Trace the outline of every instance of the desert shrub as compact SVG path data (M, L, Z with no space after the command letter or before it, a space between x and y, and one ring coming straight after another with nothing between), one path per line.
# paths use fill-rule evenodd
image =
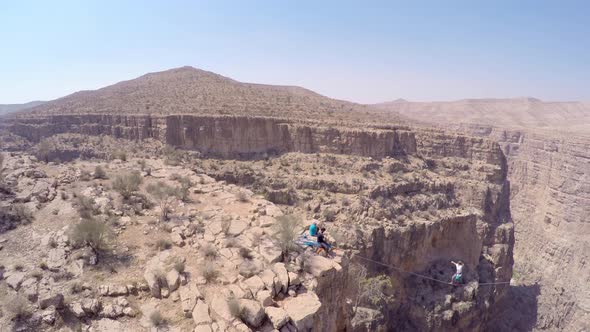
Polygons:
M329 222L333 222L334 221L336 217L336 213L334 210L330 209L327 209L323 211L322 215L325 221Z
M300 233L301 222L296 216L292 215L284 215L276 218L276 222L273 226L273 230L274 232L271 237L274 243L282 250L283 254L283 258L287 257L290 252L298 250L300 248L294 243Z
M190 200L190 188L191 188L193 184L189 177L180 177L178 180L179 184L180 182L180 186L178 189L179 195L179 199L180 199L184 202L189 202Z
M67 193L68 192L62 191L61 190L60 195L62 200L67 200L69 197Z
M39 270L35 270L31 272L29 276L38 280L42 279L43 275L43 272Z
M165 320L160 312L156 310L154 310L154 311L150 313L149 318L150 321L153 326L158 327L159 327L165 324Z
M161 181L157 182L159 183L154 184L150 184L147 188L147 190L150 194L158 203L160 207L161 211L160 220L164 221L168 219L168 215L170 211L171 206L175 200L179 198L179 190Z
M243 309L240 305L239 300L234 297L230 297L227 303L229 311L232 316L240 319L243 313Z
M241 191L240 191L236 194L236 198L241 202L248 202L249 200L248 196L245 192Z
M182 274L185 270L185 263L184 261L180 259L175 259L173 263L173 267L178 273Z
M14 264L13 268L15 269L13 270L19 271L23 271L24 269L24 265L21 263L17 263L15 264Z
M11 211L15 219L21 223L22 224L27 224L31 223L34 219L34 217L32 213L28 207L26 205L22 204L15 204L11 206Z
M112 184L113 189L122 195L124 199L129 199L134 193L138 191L141 184L143 180L139 172L132 172L130 173L116 176Z
M102 166L98 165L95 167L94 174L94 178L97 179L106 179L108 178L106 172Z
M53 146L49 141L45 140L41 140L37 145L35 153L36 158L41 161L45 162L49 162L50 154L53 149Z
M94 199L90 197L86 197L81 195L77 195L75 206L81 218L86 219L90 219L95 215L100 213Z
M225 240L225 247L228 248L234 248L238 247L238 242L236 238L234 237L230 237Z
M69 285L69 289L71 294L77 294L83 291L83 288L81 283L77 281L74 281L73 283Z
M83 181L88 181L92 179L92 176L90 172L86 170L81 170L80 176L80 180Z
M106 224L96 219L91 218L89 219L84 219L74 226L70 239L77 246L83 246L85 245L90 247L98 257L101 253L108 250L113 236L110 230Z
M7 302L11 304L7 306L6 305L6 309L9 313L11 321L12 320L19 322L23 321L31 317L32 313L31 309L28 304L28 301L20 295L16 295Z
M127 156L126 152L125 152L121 150L116 150L118 151L113 152L111 156L111 159L118 159L124 162L127 161Z
M250 249L242 247L242 248L239 249L239 255L244 259L248 260L252 260L253 259L253 255Z
M48 268L48 264L47 266L46 262L42 262L39 264L39 268L43 270L47 270Z
M216 281L219 276L219 271L215 265L215 264L211 262L207 262L203 267L201 271L201 273L206 282L209 283Z
M180 164L181 163L184 156L183 153L172 146L168 145L166 145L163 149L163 153L165 157L165 163L169 165L176 166Z
M206 259L213 260L217 257L218 253L217 254L217 250L214 245L210 244L205 244L201 249L201 251L203 255Z
M157 250L161 251L170 249L172 247L172 243L170 240L164 239L160 239L158 240L157 240L155 245L157 249Z
M190 232L199 233L204 233L205 229L202 221L199 220L198 222L189 224L189 226L188 227Z
M260 273L260 266L252 261L250 260L244 260L239 266L239 274L247 278L251 277Z

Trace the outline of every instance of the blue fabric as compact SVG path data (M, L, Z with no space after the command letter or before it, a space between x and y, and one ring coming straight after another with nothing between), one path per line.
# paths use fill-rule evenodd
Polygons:
M311 236L317 236L317 226L314 224L312 224L309 228L309 232Z

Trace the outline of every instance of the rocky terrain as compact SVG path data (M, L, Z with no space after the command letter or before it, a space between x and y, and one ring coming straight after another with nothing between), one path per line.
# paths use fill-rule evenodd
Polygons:
M393 122L401 117L368 107L329 99L300 88L251 85L191 68L183 68L147 75L95 91L77 93L1 120L0 127L2 157L0 235L0 325L13 330L80 331L390 331L483 331L498 327L496 320L512 293L514 235L508 177L509 166L501 145L491 139ZM314 221L327 228L328 239L336 249L328 256L302 244L299 235ZM455 288L449 282L455 270L450 260L465 261L464 285Z
M590 183L588 177L590 173L590 156L588 150L590 143L590 107L581 103L548 103L529 99L523 100L498 101L488 100L469 102L465 101L444 103L418 103L400 102L382 104L383 109L395 104L391 109L426 123L434 117L440 126L456 131L493 139L499 142L508 159L508 175L511 185L511 209L515 225L516 240L515 249L515 279L518 285L512 289L511 301L504 306L505 310L498 317L496 322L502 329L519 330L528 329L558 331L564 330L579 331L590 329L590 298L588 256L590 252L590 228L587 217L590 212Z

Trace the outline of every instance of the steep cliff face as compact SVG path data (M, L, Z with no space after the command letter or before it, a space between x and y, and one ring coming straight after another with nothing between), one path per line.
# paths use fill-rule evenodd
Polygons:
M509 178L512 188L511 206L516 228L515 261L515 277L522 291L515 295L519 298L528 298L534 311L527 317L519 317L518 312L506 312L498 324L505 328L517 329L523 326L518 322L528 318L528 328L534 327L540 330L582 330L590 328L590 239L590 223L588 217L590 213L590 154L588 148L590 141L588 137L529 130L506 130L485 126L471 126L463 129L482 136L492 137L500 143L509 161ZM522 305L522 300L512 305Z
M155 116L95 115L64 115L57 116L22 118L9 120L5 125L10 131L34 141L38 141L42 138L61 133L75 133L91 135L104 135L135 140L154 138L171 145L199 151L207 155L226 157L251 157L256 155L295 152L313 153L320 152L369 156L379 158L390 156L416 153L416 141L413 132L407 129L367 129L363 130L337 127L326 127L310 124L305 124L277 118L225 116L185 116L179 115L161 117Z

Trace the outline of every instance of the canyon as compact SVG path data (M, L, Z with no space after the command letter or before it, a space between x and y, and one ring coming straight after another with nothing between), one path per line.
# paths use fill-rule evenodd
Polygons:
M578 115L575 135L561 136L543 126L551 117L533 124L529 118L520 121L521 127L504 128L486 123L481 116L461 124L452 120L460 115L442 115L457 106L442 110L437 125L428 122L432 108L403 101L379 105L363 105L330 99L301 88L247 84L188 67L159 72L94 91L82 92L40 105L0 120L1 150L6 151L6 182L15 186L6 202L25 202L41 224L13 225L1 236L9 241L0 252L6 282L20 273L18 266L30 273L42 258L30 253L22 263L15 259L18 250L35 251L41 240L31 241L26 250L12 239L38 233L37 226L63 235L76 219L75 204L54 193L60 191L70 195L80 191L77 182L94 189L84 193L100 204L105 216L112 204L122 211L116 218L118 248L126 248L135 261L166 270L168 257L184 257L183 290L200 289L202 296L193 295L192 320L170 318L184 309L172 300L181 291L154 283L150 274L135 264L117 267L119 276L110 284L123 283L126 276L145 276L144 292L124 295L137 316L87 311L79 321L87 328L102 331L112 323L129 330L151 327L147 319L157 307L168 320L168 327L194 331L253 330L345 331L402 330L406 331L583 330L588 325L588 224L588 140L584 135L585 106L567 104L561 109ZM104 165L110 178L136 169L148 184L159 179L173 184L176 172L190 178L192 202L175 202L172 207L173 222L155 223L158 208L142 207L136 212L127 211L130 203L108 191L112 180L84 180L80 170ZM323 223L337 248L335 257L325 258L307 249L287 256L277 252L272 231L283 215L300 217L305 227L314 221ZM369 277L386 276L389 285L375 302L365 299L355 306L354 268L363 267ZM209 260L202 250L211 246L223 257L214 262L224 274L217 283L202 283L200 268ZM48 282L61 289L72 283L57 280L54 273L76 263L77 250L66 240L57 245L68 253L57 271L42 274L39 283ZM66 301L71 311L79 301L98 300L105 306L119 305L119 297L92 288ZM231 316L224 303L236 296L257 313L249 316ZM449 284L453 271L452 259L466 262L465 284L457 288ZM156 254L146 249L153 238L171 238L173 247ZM91 283L108 277L107 273L83 267L78 278ZM253 259L241 258L228 241L252 251ZM0 283L3 294L21 294L21 289ZM235 233L221 230L226 218L240 229ZM57 207L67 213L59 218L47 216ZM205 224L202 234L189 231L199 222ZM259 266L253 273L240 269L244 264ZM51 331L60 327L44 322L42 328ZM481 102L466 102L474 109L482 109ZM511 102L503 108L518 107L522 101ZM150 163L150 173L137 165ZM498 102L485 101L487 111ZM50 185L52 179L72 178ZM48 176L35 177L37 169Z

